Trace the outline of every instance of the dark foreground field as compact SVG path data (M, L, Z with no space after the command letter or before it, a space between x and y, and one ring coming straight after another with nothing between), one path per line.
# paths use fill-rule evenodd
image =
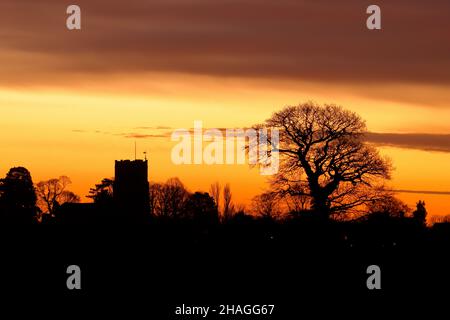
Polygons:
M450 281L448 256L449 250L447 232L435 229L399 235L385 227L379 229L336 225L319 226L315 225L289 226L272 225L218 226L206 228L190 225L168 223L157 223L145 226L66 226L56 225L1 228L1 281L2 303L4 307L17 304L24 307L14 309L16 313L27 311L49 315L62 306L64 311L60 315L76 313L109 316L125 312L127 319L201 319L202 316L176 316L176 306L209 306L218 310L221 305L275 305L272 316L252 315L240 316L209 314L206 319L300 319L311 312L318 317L330 313L336 315L367 314L403 314L419 308L434 308L447 298ZM81 290L68 290L66 286L68 265L78 265L81 269ZM365 272L369 265L378 265L381 269L381 290L369 290L365 284L369 275Z

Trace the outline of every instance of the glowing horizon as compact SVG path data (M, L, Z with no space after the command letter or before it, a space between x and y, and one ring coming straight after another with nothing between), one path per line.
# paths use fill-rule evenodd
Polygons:
M248 204L252 197L264 190L267 177L260 176L257 169L252 169L245 165L186 165L176 166L171 163L170 152L175 143L170 141L170 133L177 128L191 128L195 120L202 119L209 127L226 128L247 127L262 121L284 105L297 103L291 90L260 89L258 81L256 86L238 79L235 85L240 88L228 102L226 94L216 88L215 95L224 97L212 107L205 97L189 97L190 89L187 85L186 99L157 96L93 93L77 94L69 92L34 90L21 91L1 90L0 97L2 114L7 116L0 120L2 131L1 146L3 156L0 169L5 175L9 167L22 165L30 169L35 182L63 175L69 176L72 181L71 190L80 195L85 202L88 190L105 177L112 177L114 160L134 158L134 141L137 141L140 158L145 150L150 161L149 172L150 181L162 182L173 176L179 177L191 191L201 190L208 191L210 184L218 181L223 184L230 182L236 203ZM450 173L442 172L442 165L450 161L450 153L386 146L379 149L392 159L396 168L393 179L390 183L394 189L445 191L450 190ZM413 132L415 125L411 128L400 126L396 131L391 126L393 114L401 118L401 108L418 110L417 122L429 110L405 104L388 103L378 109L386 110L395 106L397 113L383 114L390 121L385 121L383 115L373 113L375 101L357 97L344 106L372 118L367 121L370 131L383 132ZM444 195L420 194L398 194L399 198L412 207L417 200L425 200L430 214L442 215L450 213L449 197ZM319 102L330 102L332 98L304 93L300 96L308 96ZM242 99L246 103L251 100L259 108L235 104ZM237 120L233 116L238 108L240 113ZM191 76L190 82L203 80ZM127 108L127 117L123 117L123 108ZM341 98L331 102L340 104Z

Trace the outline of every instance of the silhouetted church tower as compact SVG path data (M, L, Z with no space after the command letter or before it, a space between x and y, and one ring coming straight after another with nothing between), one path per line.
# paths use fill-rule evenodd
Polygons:
M149 207L150 206L149 197L148 166L148 160L125 160L115 161L115 174L113 198L122 220L123 219L130 222L144 222L148 220L150 212Z

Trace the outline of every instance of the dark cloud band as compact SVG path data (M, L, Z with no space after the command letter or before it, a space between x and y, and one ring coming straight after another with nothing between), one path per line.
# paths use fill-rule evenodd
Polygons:
M156 71L179 72L222 76L257 77L278 77L312 81L362 83L381 82L385 81L450 85L450 2L409 0L392 1L382 0L376 1L382 10L382 30L372 32L365 27L367 1L358 0L340 1L299 1L289 0L267 1L245 0L158 0L146 1L138 0L118 1L80 0L76 2L82 8L82 31L68 31L65 27L65 3L58 0L34 1L3 0L0 5L0 38L0 59L4 61L0 73L0 82L26 82L40 77L39 81L59 81L76 73L97 74L122 73L139 73Z
M450 152L450 134L426 134L414 133L408 134L386 133L368 133L366 136L367 141L375 144L381 146L389 146L402 148L415 149L429 151Z

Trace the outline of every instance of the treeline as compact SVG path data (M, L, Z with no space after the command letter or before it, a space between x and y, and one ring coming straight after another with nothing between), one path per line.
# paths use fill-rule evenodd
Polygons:
M178 178L172 178L163 183L150 183L149 196L148 216L161 219L192 219L215 223L228 221L237 216L248 216L252 219L257 218L276 221L295 219L314 219L316 212L310 207L311 200L306 196L299 196L283 195L274 191L268 191L256 196L248 207L234 203L231 189L229 184L222 186L217 182L211 185L208 192L190 192ZM80 197L67 189L71 182L68 177L63 176L34 184L30 173L25 167L10 168L5 178L0 179L0 210L2 222L25 223L39 223L49 221L59 214L65 214L63 208L65 204L80 203ZM422 225L426 225L427 212L423 201L418 202L414 211L402 202L391 195L386 196L371 203L365 207L365 211L347 215L343 220L361 221L373 216L386 217L398 219L411 219ZM114 209L114 180L105 178L91 189L88 196L99 207L107 211ZM448 222L448 218L444 217L430 219L435 223L441 223Z
M393 248L397 246L414 247L431 244L450 245L450 224L448 218L432 219L434 225L427 224L427 212L423 201L418 202L415 209L411 209L395 197L388 195L373 202L358 213L354 211L346 215L339 214L326 219L312 207L308 197L285 197L274 191L268 191L256 196L247 207L234 203L230 185L211 184L209 192L190 192L178 178L172 178L163 183L150 183L148 211L142 212L142 220L130 220L129 217L140 217L130 209L117 209L114 198L114 179L104 179L90 190L88 197L92 199L93 203L79 203L80 197L67 190L71 180L64 176L34 184L28 170L22 167L10 169L5 178L0 179L0 226L12 224L19 225L39 224L44 225L80 225L101 227L108 225L113 226L112 230L123 227L130 222L145 226L145 234L172 242L199 241L206 243L250 243L262 245L274 243L285 244L309 244L313 247L323 244L327 247L359 248L364 247Z

